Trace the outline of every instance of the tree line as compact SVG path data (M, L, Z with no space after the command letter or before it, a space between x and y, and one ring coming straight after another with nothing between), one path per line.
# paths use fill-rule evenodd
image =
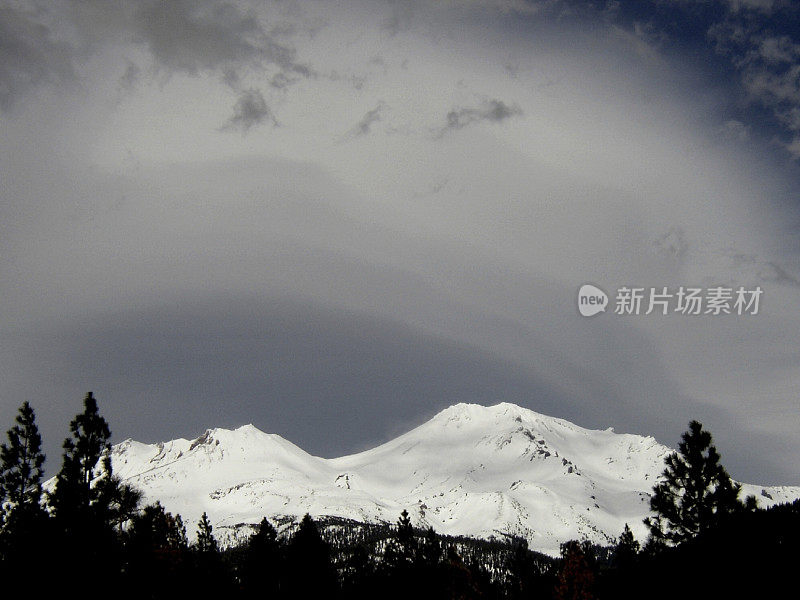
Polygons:
M739 499L740 489L723 468L709 432L692 420L676 451L668 456L651 498L651 516L644 520L650 535L641 545L626 524L615 544L604 548L579 539L562 544L561 557L553 558L531 550L524 539L512 537L484 540L439 534L414 528L405 510L394 525L361 523L344 519L303 517L298 523L262 520L243 543L221 549L205 512L196 525L192 544L181 516L171 514L158 502L144 505L141 492L114 475L110 454L110 430L91 391L84 399L83 410L70 423L70 436L63 443L62 464L51 490L42 490L44 456L32 406L25 401L0 448L0 581L22 583L28 590L73 595L111 593L119 597L159 598L197 594L242 598L536 598L564 600L615 598L708 597L737 596L742 580L759 582L764 593L787 583L800 556L797 542L800 531L800 502L761 511L753 497Z

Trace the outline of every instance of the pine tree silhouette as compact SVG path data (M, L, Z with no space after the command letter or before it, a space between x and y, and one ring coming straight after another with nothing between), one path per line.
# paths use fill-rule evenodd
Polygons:
M202 515L198 523L196 549L201 555L206 556L215 554L219 552L218 544L213 534L213 528L205 511Z
M418 552L419 562L429 568L433 568L437 566L441 560L442 552L440 541L433 527L429 527L424 536Z
M615 566L621 569L627 569L633 565L637 557L640 550L640 544L635 538L628 524L626 523L614 551L614 560Z
M670 454L666 460L666 467L662 474L663 479L655 486L650 506L655 515L644 519L655 545L676 545L694 537L718 523L721 518L742 508L738 498L740 486L734 483L720 463L720 455L712 444L712 436L698 421L692 421L689 425L689 430L683 434L678 452Z
M556 587L554 591L555 600L591 600L595 598L594 593L595 575L589 565L586 554L586 549L579 543L575 541L565 543L562 547L563 564L561 569Z
M534 574L534 565L530 550L526 539L523 538L516 541L514 545L508 561L509 581L510 585L514 592L522 597L526 597L532 575Z
M417 583L416 587L423 595L440 596L443 592L441 573L442 546L438 536L433 528L429 527L425 533L418 548L414 568L414 578Z
M289 544L288 553L289 562L287 587L290 597L315 597L319 598L328 597L336 592L337 587L336 574L331 561L330 548L328 544L322 537L316 524L309 514L305 514Z
M404 509L401 513L397 523L394 536L387 544L384 554L384 559L385 567L390 571L406 570L411 567L416 553L414 533L408 511ZM400 575L401 579L406 575Z
M90 391L84 399L84 410L70 422L71 437L64 441L62 467L56 477L55 488L48 498L59 534L57 542L66 571L81 572L81 564L93 564L97 586L110 585L121 569L121 542L118 538L114 523L115 511L113 499L116 495L114 488L119 480L113 477L110 455L110 429L107 422L99 413L97 402Z
M205 511L198 522L197 529L197 538L193 547L194 565L194 575L190 588L194 593L199 594L216 596L220 595L227 596L230 592L230 574L225 563L216 538L213 534L213 527Z
M278 594L280 589L281 567L280 545L275 527L264 517L247 543L245 560L242 567L241 580L246 593L250 597L270 597Z
M186 529L180 514L178 514L172 517L168 533L168 546L176 551L183 552L187 550L189 546ZM168 517L171 517L170 513L167 513Z
M16 424L7 433L8 443L0 444L0 493L5 501L9 503L8 510L39 508L42 494L41 481L45 456L41 450L41 438L35 420L35 413L27 401L22 404L16 419Z
M186 530L179 515L175 517L164 509L160 502L146 506L132 518L130 526L127 530L125 548L126 560L124 588L130 597L158 597L170 598L184 591L185 585L183 579L188 575Z
M61 526L68 532L74 532L86 527L89 521L101 519L107 516L100 500L108 490L104 488L103 482L111 477L111 464L109 456L111 432L105 419L99 414L97 402L90 391L84 399L84 411L73 419L69 425L73 437L65 439L62 467L56 477L55 489L49 499L55 516Z
M41 450L41 438L35 420L35 414L27 400L20 408L14 425L7 433L8 443L0 444L0 559L9 571L14 573L17 578L29 576L39 563L45 550L41 547L47 526L47 516L41 505L42 495L41 481L45 457Z
M378 582L375 577L375 569L374 560L365 544L361 543L356 546L344 564L343 573L343 597L371 599L379 595L377 587Z

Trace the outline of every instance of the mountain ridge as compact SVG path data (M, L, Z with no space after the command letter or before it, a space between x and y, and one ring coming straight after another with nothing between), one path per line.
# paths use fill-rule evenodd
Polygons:
M316 517L338 517L357 521L394 523L402 510L408 510L416 527L432 527L440 533L481 537L523 536L532 548L556 556L563 541L585 538L600 544L612 543L627 522L640 540L647 534L641 520L649 513L649 495L664 466L663 459L673 450L657 442L654 437L589 429L509 403L488 406L460 403L445 409L426 422L393 439L365 451L330 459L313 456L279 435L264 433L250 423L234 429L213 428L194 439L145 444L128 439L112 447L112 462L115 473L143 490L146 502L160 501L168 511L181 514L187 523L193 523L206 511L218 532L230 543L245 524L255 524L265 516L275 519L298 518L307 512ZM753 493L764 507L800 497L800 487L743 485L742 497Z

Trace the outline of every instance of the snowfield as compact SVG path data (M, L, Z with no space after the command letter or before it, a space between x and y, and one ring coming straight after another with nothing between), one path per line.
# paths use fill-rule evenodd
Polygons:
M242 524L257 524L262 518L338 516L364 522L395 522L403 509L408 510L415 526L435 528L436 532L480 537L525 536L532 548L556 556L563 541L585 538L600 544L611 544L628 522L638 540L647 537L641 520L649 514L649 493L664 467L663 460L672 450L650 437L586 429L509 403L489 407L465 404L452 406L417 428L385 444L357 454L330 460L313 456L278 435L267 434L248 424L235 430L211 429L195 440L179 439L153 445L127 440L112 447L113 471L144 492L146 502L160 501L169 512L181 514L191 537L202 512L207 512L222 542L233 540ZM800 487L763 487L744 484L742 495L754 494L762 507L800 498Z

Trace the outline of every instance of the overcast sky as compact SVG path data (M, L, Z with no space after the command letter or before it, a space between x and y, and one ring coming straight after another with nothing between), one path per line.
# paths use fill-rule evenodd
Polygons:
M798 4L769 0L591 2L562 0L339 1L95 0L48 2L0 0L0 428L7 429L24 399L33 403L44 436L51 475L60 464L60 444L87 390L94 392L118 442L128 437L147 442L199 435L207 427L255 424L323 457L338 456L384 442L456 402L513 403L589 427L644 434L674 446L692 418L709 428L733 477L757 484L800 484L800 37ZM762 287L758 315L578 315L577 288L588 281L612 295L622 286Z

